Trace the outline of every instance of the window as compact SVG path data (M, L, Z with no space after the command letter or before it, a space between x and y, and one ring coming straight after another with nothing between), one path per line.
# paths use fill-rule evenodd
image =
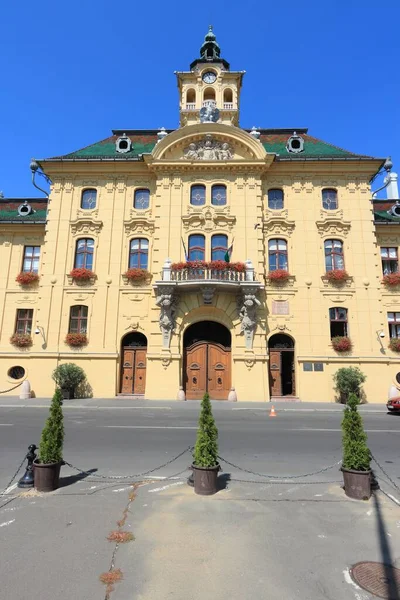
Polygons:
M206 189L204 185L193 185L191 188L190 199L190 203L195 206L201 206L205 204Z
M273 239L268 241L269 259L269 270L272 271L279 269L288 270L287 242L282 239Z
M23 265L22 272L29 272L38 273L39 266L40 250L40 246L25 246L24 249Z
M204 102L209 101L215 101L215 90L212 88L206 88L204 91L203 98Z
M145 209L149 208L150 198L150 193L149 189L137 189L134 193L134 208L142 210Z
M322 191L322 200L323 208L327 210L335 210L338 208L337 191L334 189L325 189L323 190Z
M386 275L398 272L398 260L397 247L381 247L380 250L381 254L382 268L383 274Z
M17 309L16 326L15 333L22 334L26 334L30 335L32 330L33 309Z
M331 338L338 336L348 336L348 328L347 309L339 307L329 308L330 326L330 332Z
M130 241L129 266L129 268L135 268L148 269L148 255L149 241L144 238L136 238Z
M343 243L339 240L326 240L324 244L325 252L325 261L326 271L339 270L344 269Z
M90 238L85 238L77 240L76 245L75 263L74 266L76 268L84 268L89 270L93 270L93 260L94 244L94 240Z
M225 255L227 251L228 241L227 236L222 234L212 235L211 242L211 260L225 260Z
M189 261L198 260L205 260L205 238L203 235L199 235L195 234L189 236L189 255L188 257Z
M389 334L390 338L400 338L400 312L389 312L387 313L389 329Z
M283 190L279 189L271 189L269 190L268 191L268 208L274 210L283 209L284 205L284 197Z
M82 192L81 201L81 208L89 210L94 209L96 208L97 200L97 191L94 189L87 189Z
M211 204L215 206L221 206L226 205L226 186L224 185L214 185L212 186L211 197Z
M70 310L69 333L76 333L87 334L88 307L83 305L75 305L77 306L72 306Z
M194 89L188 89L186 95L186 109L193 109L195 108L196 100L196 93Z

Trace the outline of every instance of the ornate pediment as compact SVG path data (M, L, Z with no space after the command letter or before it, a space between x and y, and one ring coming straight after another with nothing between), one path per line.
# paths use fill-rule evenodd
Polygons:
M343 211L339 210L331 213L330 212L321 210L321 220L316 221L316 225L321 236L332 235L339 235L345 237L349 232L351 226L351 222L343 220Z
M263 230L264 234L273 235L284 234L290 237L295 227L295 222L288 219L288 211L285 209L278 211L266 210L266 219L264 223Z
M221 142L215 139L211 134L207 134L199 141L190 143L184 150L183 156L180 158L188 160L229 160L233 158L234 152L230 143L225 142Z
M149 234L154 234L155 224L154 220L149 219L141 217L136 217L138 218L133 218L129 220L124 221L125 233L128 235L139 233L140 234L144 233Z
M73 235L90 234L99 234L101 230L103 225L103 221L98 221L93 218L86 216L79 216L78 218L70 223L71 227L71 231Z
M216 229L226 229L231 231L236 221L236 217L230 215L230 209L227 207L217 209L213 207L202 207L200 210L193 207L189 207L187 215L182 216L182 222L185 230L194 229L201 229L205 231L212 231Z

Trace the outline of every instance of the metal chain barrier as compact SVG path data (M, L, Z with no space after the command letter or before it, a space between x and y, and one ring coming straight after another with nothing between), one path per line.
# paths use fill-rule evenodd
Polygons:
M21 462L17 470L10 481L4 489L0 494L0 497L3 497L6 491L12 484L16 478L22 467L27 457L27 455L24 455L24 457Z
M22 385L23 382L21 382L19 383L13 387L7 390L1 391L0 390L0 394L8 393L9 392L14 390L21 385Z
M275 480L289 480L298 479L303 477L307 477L319 474L329 470L341 464L342 460L340 460L333 464L313 472L304 474L296 475L276 476L278 475L264 474L260 473L247 469L241 467L227 460L220 456L218 457L221 461L243 472L262 477Z
M174 462L188 452L192 450L192 446L190 446L173 458L163 464L144 472L131 475L121 475L117 476L109 475L102 475L95 473L82 470L79 468L64 460L63 463L73 469L89 477L96 477L101 479L110 480L135 479L135 478L144 476L155 472Z
M384 469L372 453L371 452L371 456L373 460L382 472L387 478L395 489L399 491L400 491L400 488L393 480Z

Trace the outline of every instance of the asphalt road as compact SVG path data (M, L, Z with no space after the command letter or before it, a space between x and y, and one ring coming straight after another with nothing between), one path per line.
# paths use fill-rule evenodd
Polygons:
M172 404L159 404L155 407L126 406L116 407L108 402L108 406L78 408L71 406L65 408L65 435L64 459L83 470L96 469L104 475L131 475L151 469L166 462L195 442L199 403ZM233 405L214 403L214 413L219 431L219 447L220 455L235 464L253 471L280 476L310 473L339 461L341 457L341 411L318 411L277 409L278 418L269 418L269 407L261 405L246 409ZM30 444L39 442L41 429L48 413L47 407L0 406L0 490L5 488ZM363 416L371 450L391 477L399 484L400 480L400 416L388 415L383 406L381 412L365 412ZM157 472L159 476L171 475L185 468L190 463L190 455L186 454L177 461ZM339 477L336 467L313 477L323 481L331 481ZM236 477L249 478L253 476L225 464L225 470ZM64 475L72 474L63 467Z

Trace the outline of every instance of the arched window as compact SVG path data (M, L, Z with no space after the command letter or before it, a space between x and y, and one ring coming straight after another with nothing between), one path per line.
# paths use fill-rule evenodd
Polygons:
M194 89L188 89L186 93L186 109L193 109L195 108L196 100L196 93Z
M205 260L205 238L203 235L195 234L189 236L189 250L188 248L189 253L188 257L189 261L198 260Z
M81 200L81 207L82 209L91 210L96 208L97 202L97 191L94 189L86 189L82 191Z
M150 193L149 189L136 189L134 193L134 208L136 209L143 210L149 208L150 198Z
M87 334L88 307L84 305L75 305L70 308L69 333L78 333Z
M76 248L74 266L76 268L84 268L89 270L93 270L93 262L94 244L94 240L90 238L83 238L76 241Z
M338 207L337 191L334 189L323 189L322 192L322 200L323 208L327 210L336 210Z
M213 185L212 187L211 198L211 204L215 206L221 206L226 205L226 187L225 185L221 185L217 184L219 185Z
M129 268L135 268L148 269L148 253L149 243L147 239L143 238L136 238L131 240L130 244L129 263Z
M268 208L274 210L283 209L284 205L284 194L282 189L272 189L268 190Z
M337 240L333 240L331 239L324 242L325 256L325 261L326 271L339 270L344 269L343 241Z
M233 96L232 89L228 88L226 88L223 93L223 106L225 110L233 109Z
M334 307L329 309L330 327L330 332L331 338L338 336L348 336L348 312L346 308L338 307Z
M206 102L212 100L210 101L215 101L215 89L209 87L204 90L203 97L203 101Z
M279 269L288 270L288 265L287 242L282 239L273 239L268 241L269 261L269 271L274 271Z
M190 196L190 204L191 204L195 206L201 206L205 204L206 190L206 189L204 185L194 185L191 187Z
M211 241L211 260L224 260L227 251L228 245L228 239L226 235L222 234L217 234L212 236Z

